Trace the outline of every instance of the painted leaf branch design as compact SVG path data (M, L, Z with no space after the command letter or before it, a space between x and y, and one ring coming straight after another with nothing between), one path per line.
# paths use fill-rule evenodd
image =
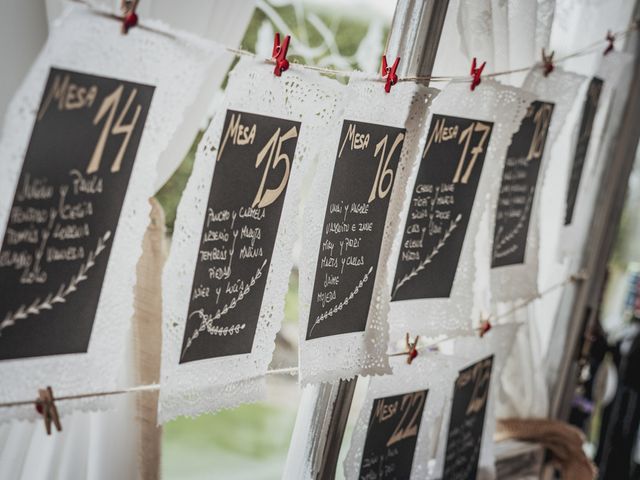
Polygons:
M222 309L218 309L214 315L205 313L203 308L189 313L189 319L194 315L198 315L201 320L200 324L192 333L188 339L182 352L181 357L185 355L195 339L199 337L200 333L206 332L211 335L218 336L235 335L245 328L247 324L236 324L231 326L223 327L213 324L238 305L250 292L257 280L261 278L263 270L267 263L267 259L265 259L262 265L257 269L255 274L251 278L248 284L234 297Z
M341 302L333 307L327 311L321 314L315 319L314 323L311 328L310 332L313 332L314 328L317 326L329 317L341 310L351 301L368 280L374 267L371 266L348 296L344 298Z
M529 217L528 215L532 205L534 192L532 188L530 190L525 208L520 216L519 220L512 230L502 237L495 245L493 251L493 255L494 259L504 256L513 251L513 248L508 248L506 252L499 252L500 248L510 241L521 231ZM498 232L502 234L502 231Z
M429 255L400 280L396 285L393 292L392 297L394 297L399 289L401 287L412 278L418 275L418 273L425 269L428 264L433 260L444 246L451 235L458 225L462 218L462 214L458 214L456 218L451 222L448 229L444 233Z
M0 324L0 335L4 329L15 325L17 321L25 319L30 315L38 315L44 310L51 310L55 304L61 303L65 303L68 296L77 290L78 284L86 280L88 271L95 265L95 260L102 252L106 247L106 243L111 236L111 231L107 231L103 236L98 239L97 245L94 251L89 252L86 261L81 264L76 274L72 276L67 284L61 284L55 293L52 292L46 295L43 299L37 298L28 306L24 304L13 312L9 310Z

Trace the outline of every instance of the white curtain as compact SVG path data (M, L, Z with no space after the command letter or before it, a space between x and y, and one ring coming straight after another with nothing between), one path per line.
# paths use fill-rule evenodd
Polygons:
M139 453L140 438L136 396L126 395L117 398L111 411L87 413L79 412L62 418L63 431L47 437L43 423L15 422L0 425L0 478L27 480L82 479L99 480L143 478ZM0 116L4 117L5 107L46 39L47 19L52 22L62 10L63 0L41 0L36 2L17 0L7 0L0 4L0 59L3 65L3 80L0 86ZM176 2L172 0L143 0L138 11L142 24L145 18L161 20L173 27L234 47L238 47L254 10L254 0L238 0L231 2L220 0L192 0ZM130 347L127 356L126 367L121 376L123 385L135 384L134 353ZM166 180L180 163L183 155L174 155L170 162L159 166L159 175ZM209 83L216 89L225 76L229 65L225 64L213 73ZM204 125L205 118L185 119ZM115 5L114 12L119 2L104 0L99 3ZM188 147L194 139L184 139L183 143Z

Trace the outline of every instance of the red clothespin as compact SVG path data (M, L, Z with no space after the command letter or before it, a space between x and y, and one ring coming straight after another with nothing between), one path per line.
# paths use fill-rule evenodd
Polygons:
M127 34L130 28L135 27L138 23L138 17L136 11L139 0L121 0L121 9L123 16L121 27L121 34Z
M418 355L417 345L419 340L419 336L416 336L413 342L410 341L410 337L409 333L406 333L405 343L406 343L407 350L406 355L407 353L407 364L411 364L412 362Z
M474 91L477 86L481 83L481 75L484 68L486 64L486 61L482 63L478 69L477 65L477 61L474 56L472 63L470 74L472 78L471 86L470 87L471 91Z
M273 60L275 61L275 65L274 74L279 77L281 76L282 72L288 70L289 66L289 62L286 58L290 41L290 37L288 34L281 45L280 41L280 34L276 32L274 40L274 45L272 55Z
M391 87L397 83L398 79L396 72L400 59L400 57L396 57L395 61L390 68L387 63L386 55L382 55L382 61L381 74L384 79L386 79L385 86L385 92L390 93Z
M51 424L54 424L58 432L62 431L61 423L60 422L57 409L55 405L52 390L50 386L47 386L46 389L38 389L39 396L35 405L38 412L43 416L47 435L51 435Z
M389 356L407 356L407 364L411 364L412 362L418 355L417 345L419 340L419 336L416 336L413 342L410 341L410 337L409 333L406 333L405 341L406 347L406 351L397 353L390 354Z
M554 70L553 57L555 52L553 50L548 56L546 53L544 47L542 51L543 75L546 77Z
M481 316L480 325L478 329L479 334L480 338L483 338L485 334L489 332L491 330L492 326L492 325L488 317Z
M608 44L602 55L606 55L609 53L614 50L614 46L615 36L610 32L612 31L608 31L606 37L606 42L607 40Z

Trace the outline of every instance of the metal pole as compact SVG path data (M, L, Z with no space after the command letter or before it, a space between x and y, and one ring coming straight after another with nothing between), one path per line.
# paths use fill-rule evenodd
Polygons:
M283 478L290 479L310 479L325 480L335 478L338 458L357 380L357 377L351 380L330 384L313 385L306 387L303 391L289 450ZM449 0L398 0L388 38L386 52L388 58L402 57L397 72L399 76L431 75L434 62L447 11Z
M608 161L608 167L604 169L588 235L589 240L585 245L581 261L589 275L588 279L571 290L564 296L558 315L565 315L569 310L570 320L568 326L566 346L557 376L552 386L552 408L551 413L554 418L564 419L568 417L578 375L578 364L579 348L587 325L595 321L606 273L606 267L614 245L628 185L628 180L635 159L640 133L638 126L640 122L640 35L635 31L628 39L625 50L635 55L632 79L619 132L602 161ZM636 0L635 19L640 15L640 0Z
M397 71L400 76L426 76L431 75L448 7L449 0L398 0L387 42L386 53L388 58L402 57Z

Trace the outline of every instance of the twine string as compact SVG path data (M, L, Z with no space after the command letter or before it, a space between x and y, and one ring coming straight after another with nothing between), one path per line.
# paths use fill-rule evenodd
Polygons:
M551 285L541 291L536 295L530 297L517 304L512 308L498 315L491 315L486 318L496 321L502 319L511 315L515 312L525 308L532 303L569 284L584 280L589 277L584 270L580 271L571 275L562 281ZM58 401L76 400L88 398L113 396L122 394L151 392L160 390L161 384L148 384L105 391L58 396L53 400ZM457 335L455 336L447 336L429 344L415 346L414 349L419 352L434 350L440 343L461 337ZM299 371L299 367L289 367L285 368L267 370L266 375L297 375ZM26 400L0 403L0 408L5 408L32 405L36 403L38 399ZM411 351L404 351L395 353L387 354L388 357L409 355ZM523 324L525 321L516 321L507 323L495 325L493 328L515 324ZM258 375L250 378L258 378L263 375Z
M464 82L471 83L474 79L469 75L426 75L424 76L412 76L398 77L397 82L413 82L417 83L432 82ZM290 63L292 67L318 72L322 74L347 78L357 75L363 75L361 71L335 69L300 63L291 59ZM610 39L606 38L592 43L574 52L555 58L554 65L571 59L591 54L609 45ZM544 61L539 61L532 65L489 73L483 73L483 78L495 78L518 73L523 73L535 68L544 68ZM260 60L270 64L276 64L274 58L260 58L254 53L247 50L222 45L222 48L238 57L244 56ZM99 9L88 0L71 0L87 7L95 14L122 22L124 17ZM145 25L139 22L136 28L155 33L177 40L179 37L175 34L162 28ZM611 34L614 41L623 38L640 29L640 22L634 20L628 28ZM382 77L372 77L372 81L386 82Z

